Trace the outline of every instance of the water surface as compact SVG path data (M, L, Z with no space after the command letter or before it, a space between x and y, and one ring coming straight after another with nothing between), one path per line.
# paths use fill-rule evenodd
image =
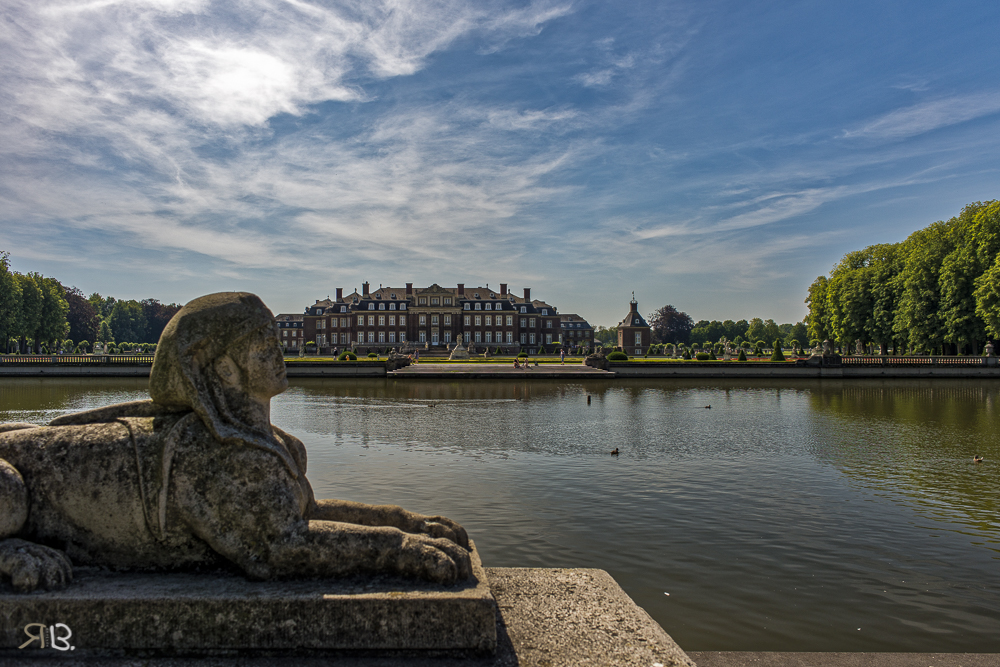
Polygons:
M1000 652L1000 442L996 433L999 385L986 381L770 381L710 382L695 380L437 382L424 380L293 380L291 389L273 401L273 422L303 439L310 455L309 475L318 496L401 504L414 510L449 515L467 527L488 566L605 568L686 650L883 651ZM0 380L0 421L22 420L42 423L64 413L145 396L145 380ZM984 464L972 464L975 452L986 456Z

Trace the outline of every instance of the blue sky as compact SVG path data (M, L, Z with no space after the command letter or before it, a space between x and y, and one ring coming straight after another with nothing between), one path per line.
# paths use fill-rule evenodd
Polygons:
M1000 2L451 2L284 0L96 0L85 2L6 1L0 11L0 248L11 252L14 270L42 272L89 292L183 303L203 293L236 289L257 292L275 312L295 312L343 287L437 283L531 287L533 296L607 326L621 320L633 289L644 314L668 302L698 319L773 318L779 322L801 320L807 286L849 250L897 240L976 201L997 198L1000 167Z

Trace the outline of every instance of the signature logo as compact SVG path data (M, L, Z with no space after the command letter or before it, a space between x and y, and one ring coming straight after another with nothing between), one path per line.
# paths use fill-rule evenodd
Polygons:
M60 623L47 626L42 623L29 623L23 629L29 639L18 648L23 649L30 646L35 642L39 642L39 648L43 649L47 646L60 651L75 650L75 646L70 644L69 640L72 636L72 631L66 624ZM46 639L46 629L48 633L48 643Z

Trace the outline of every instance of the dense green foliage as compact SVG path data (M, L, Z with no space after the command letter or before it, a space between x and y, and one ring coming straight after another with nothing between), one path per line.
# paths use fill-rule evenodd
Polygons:
M96 340L107 343L117 340L135 341L139 344L157 342L167 322L181 307L175 304L165 305L154 299L121 301L95 294L86 299L77 287L67 288L57 280L37 273L22 274L10 271L8 253L0 251L0 353L15 349L21 352L38 351L42 349L74 351L77 346L66 344L76 340Z
M809 288L806 302L809 306L808 337L820 340L831 339L845 352L854 352L858 340L867 351L877 348L883 353L902 351L976 354L991 336L1000 336L1000 201L970 203L959 215L945 222L937 222L915 232L902 243L876 245L848 253L827 276L819 276Z
M350 351L343 351L337 358L338 361L346 361L344 360L357 361L357 355Z
M614 351L607 355L607 360L612 361L627 361L629 358L627 354L623 352L619 351Z
M770 358L770 361L786 361L781 347L782 343L780 339L774 340L773 348L773 352Z

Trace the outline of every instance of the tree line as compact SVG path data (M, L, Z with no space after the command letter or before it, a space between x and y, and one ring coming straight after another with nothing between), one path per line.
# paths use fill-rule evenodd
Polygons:
M176 304L162 304L157 299L121 300L94 293L87 297L78 287L66 287L56 279L36 273L18 273L10 270L9 253L0 251L0 351L27 353L88 351L96 340L107 345L125 343L133 346L156 343L169 320L181 307Z
M844 351L854 351L859 343L865 350L883 353L978 354L987 340L1000 335L1000 201L969 203L957 217L935 223L915 232L900 243L875 245L846 254L827 276L819 276L809 288L806 302L809 306L808 329L812 339L833 341Z
M700 320L696 322L688 315L671 305L665 305L647 316L647 322L650 326L653 344L693 345L701 347L707 343L716 344L723 339L737 345L748 341L752 346L761 341L768 348L777 340L787 347L803 347L809 344L809 335L805 322L777 324L774 320L758 318L720 321ZM599 326L595 331L595 340L606 346L617 346L617 327Z

